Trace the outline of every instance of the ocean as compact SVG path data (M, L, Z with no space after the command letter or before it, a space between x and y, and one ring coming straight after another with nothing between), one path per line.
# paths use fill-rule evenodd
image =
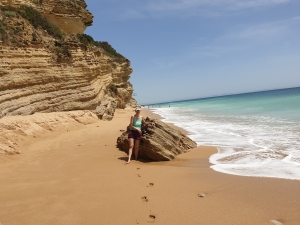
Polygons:
M199 99L157 104L150 106L150 110L162 116L164 121L173 123L177 126L185 129L190 133L189 137L195 141L200 146L214 146L218 148L218 153L211 156L209 160L213 164L211 168L217 171L235 175L261 177L269 177L300 180L300 88L293 88L250 93L232 95Z

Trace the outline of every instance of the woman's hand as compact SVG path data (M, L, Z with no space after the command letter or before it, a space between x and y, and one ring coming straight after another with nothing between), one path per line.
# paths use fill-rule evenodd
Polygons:
M150 125L151 126L155 126L155 123L153 122L147 122L147 121L143 119L142 122L148 126Z
M154 122L150 122L149 125L151 126L155 126L155 123Z

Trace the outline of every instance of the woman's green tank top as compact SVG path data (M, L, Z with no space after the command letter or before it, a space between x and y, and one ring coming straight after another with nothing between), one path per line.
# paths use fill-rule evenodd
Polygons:
M140 130L141 130L142 122L142 118L140 115L140 119L136 120L136 116L134 114L133 121L133 126ZM133 130L135 129L131 128L129 129Z

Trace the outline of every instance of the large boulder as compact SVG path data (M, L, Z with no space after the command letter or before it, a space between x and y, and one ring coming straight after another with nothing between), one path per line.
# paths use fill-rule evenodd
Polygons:
M140 142L139 153L139 157L150 160L157 161L169 161L175 158L179 154L187 152L188 150L197 146L197 144L188 137L178 130L174 128L159 120L151 120L155 122L155 126L141 127L144 132L143 136ZM129 147L127 135L127 130L117 139L117 144L118 148L128 154L128 149ZM150 120L150 117L145 120Z
M104 101L102 101L100 105L96 107L95 113L98 117L100 119L109 121L113 118L115 110L117 106L117 100L113 98L106 96L104 97Z

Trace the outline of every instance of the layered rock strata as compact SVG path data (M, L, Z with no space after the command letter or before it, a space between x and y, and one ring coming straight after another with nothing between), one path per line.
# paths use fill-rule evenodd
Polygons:
M17 7L21 5L28 5L34 7L65 32L70 34L75 33L83 33L87 26L91 26L93 22L93 16L86 8L87 6L84 0L1 0L0 5L11 5Z
M175 158L179 154L186 153L189 149L197 147L197 144L184 134L163 122L158 120L152 120L155 122L155 126L142 127L144 134L140 142L139 153L139 157L150 160L157 161L169 161ZM129 147L128 143L127 132L123 132L121 136L117 140L117 145L119 149L127 153Z
M86 49L83 45L77 44L69 48L73 58L71 62L58 64L53 60L53 53L49 51L42 46L35 46L24 48L17 48L5 46L0 46L0 117L11 115L29 115L38 112L71 111L71 110L94 109L104 100L105 95L112 91L108 88L112 82L117 88L118 93L123 93L115 97L121 108L131 99L132 91L132 86L128 81L130 75L132 70L128 61L121 62L115 62L101 53L97 48Z
M130 61L123 57L117 57L109 56L103 48L90 44L83 44L76 35L64 35L62 39L58 39L51 35L40 27L35 28L32 24L17 13L0 11L0 32L1 26L5 28L5 32L0 33L0 117L18 115L29 115L38 112L47 112L81 110L94 110L99 106L103 106L101 112L98 113L99 118L107 119L111 119L114 113L116 107L123 108L130 102L134 101L132 97L133 88L129 81L130 76L132 69L130 65ZM85 5L84 1L72 1L75 9L81 4L84 9ZM47 8L47 4L56 2L43 0L42 7ZM71 5L71 1L58 1ZM9 1L15 3L23 3L23 1ZM79 16L81 10L76 11ZM104 105L108 108L103 109Z

